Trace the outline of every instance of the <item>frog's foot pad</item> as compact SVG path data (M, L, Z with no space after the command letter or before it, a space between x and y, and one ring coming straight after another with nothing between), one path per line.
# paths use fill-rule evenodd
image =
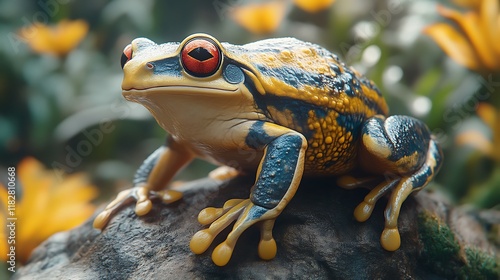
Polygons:
M193 253L198 254L204 253L212 243L216 236L233 222L237 221L225 240L215 248L212 254L212 259L215 264L219 266L224 266L229 262L238 239L243 232L252 225L258 222L262 222L261 229L261 238L258 248L259 256L263 259L268 260L275 257L277 250L276 243L272 235L272 229L274 225L274 221L278 214L276 210L265 208L254 204L248 199L233 199L227 201L222 208L215 208L211 207L203 209L198 216L198 220L202 225L211 225L207 228L199 231L191 238L190 247Z
M382 234L380 238L380 242L383 248L388 251L393 251L398 250L401 244L401 240L399 232L397 228L390 228L386 227L382 233Z
M164 190L155 192L150 190L145 186L141 186L125 190L119 193L115 199L110 203L106 207L94 220L93 227L99 229L103 229L107 224L114 214L116 214L121 208L135 200L136 201L135 212L138 216L146 215L151 210L152 206L151 199L158 198L164 203L168 204L176 201L182 198L182 193L177 191L169 190Z

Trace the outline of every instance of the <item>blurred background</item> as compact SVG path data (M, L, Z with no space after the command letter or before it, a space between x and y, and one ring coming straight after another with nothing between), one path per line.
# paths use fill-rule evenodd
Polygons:
M289 36L319 44L336 53L348 64L375 81L387 99L392 114L403 114L416 117L426 122L444 148L445 158L442 170L429 188L443 193L453 203L497 213L500 207L500 15L499 0L447 0L440 1L380 0L374 1L352 0L291 0L287 1L215 0L156 1L112 0L71 1L67 0L17 1L0 0L0 179L4 186L0 190L3 204L7 201L7 168L16 167L16 217L22 217L16 229L18 266L25 262L34 247L55 232L72 228L87 219L99 205L130 185L135 170L148 155L164 142L165 133L143 107L125 101L120 94L122 74L119 61L123 48L137 37L147 37L158 43L178 41L195 32L209 33L223 42L243 44L266 38ZM214 167L197 160L179 176L177 180L188 180L205 176ZM9 233L2 232L0 258L6 258L7 248L4 241ZM492 237L498 245L500 237L498 225L490 227ZM4 211L2 221L10 215Z

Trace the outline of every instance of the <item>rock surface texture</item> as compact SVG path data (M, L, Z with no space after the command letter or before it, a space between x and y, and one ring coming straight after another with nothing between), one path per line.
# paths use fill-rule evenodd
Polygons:
M218 267L211 262L210 254L214 247L224 239L228 231L222 232L209 249L203 255L194 255L189 248L189 242L194 233L203 228L197 221L198 212L207 206L221 207L226 200L233 198L248 198L252 178L242 177L224 183L204 179L185 184L182 188L185 193L183 200L170 205L155 204L148 215L141 217L135 215L132 205L125 208L114 217L103 232L93 229L91 220L76 229L54 235L34 251L28 264L18 271L13 279L263 279L410 279L434 276L433 272L422 266L421 255L423 245L419 235L419 216L422 211L441 212L440 208L447 207L424 192L404 202L399 222L402 244L400 249L394 252L382 250L379 239L384 223L383 213L386 199L380 200L370 219L363 224L354 220L353 212L358 203L363 200L366 190L344 190L335 186L334 180L304 180L295 197L276 221L274 235L278 245L277 257L270 261L262 261L257 254L259 235L258 227L253 227L243 234L237 244L233 257L226 267ZM481 242L487 242L486 238L479 238ZM446 215L438 212L435 216Z

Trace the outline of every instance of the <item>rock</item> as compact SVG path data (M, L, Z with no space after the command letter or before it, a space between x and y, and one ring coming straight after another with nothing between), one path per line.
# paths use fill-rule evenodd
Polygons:
M359 223L353 219L353 212L358 203L363 200L366 190L346 190L336 187L333 180L304 179L295 197L276 221L274 235L278 245L277 257L270 261L262 261L256 253L260 234L258 228L252 227L243 234L237 244L233 257L226 267L218 267L212 263L210 255L214 247L224 239L229 230L222 232L209 249L203 255L194 255L189 248L189 241L193 234L203 228L197 221L198 212L207 206L221 207L226 200L233 198L247 198L253 178L241 177L223 184L206 178L183 185L185 195L181 201L168 205L154 204L152 212L143 217L136 217L132 206L128 206L116 215L102 233L92 228L92 219L76 229L54 235L35 250L27 265L19 269L14 279L184 279L292 279L308 277L314 279L372 279L377 278L408 279L435 276L420 258L425 246L419 238L419 222L422 214L438 218L439 207L449 207L439 202L432 202L433 198L423 191L415 198L408 199L403 205L399 221L402 244L400 249L394 252L388 252L382 249L379 240L384 224L383 212L387 200L380 200L370 219L364 223Z

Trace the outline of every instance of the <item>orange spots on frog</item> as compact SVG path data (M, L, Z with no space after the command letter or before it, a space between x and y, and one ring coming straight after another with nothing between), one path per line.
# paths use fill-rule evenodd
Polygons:
M295 55L289 50L283 50L283 51L279 53L278 57L281 62L283 62L287 63L291 62L295 59Z
M336 120L339 114L335 111L329 111L326 116L318 116L314 110L308 111L308 129L312 131L312 136L308 140L308 149L306 152L306 170L314 170L319 174L337 174L346 170L352 167L354 163L351 159L354 153L353 137L350 131L338 124Z
M313 49L309 48L303 48L301 51L304 55L309 56L314 53L315 53Z

